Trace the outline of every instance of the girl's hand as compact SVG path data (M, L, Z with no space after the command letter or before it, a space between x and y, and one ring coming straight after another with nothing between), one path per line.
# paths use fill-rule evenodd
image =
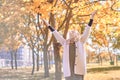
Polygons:
M44 23L46 26L50 26L50 24L44 19L42 19Z
M95 11L91 13L90 17L92 20L97 12L97 10L95 10Z

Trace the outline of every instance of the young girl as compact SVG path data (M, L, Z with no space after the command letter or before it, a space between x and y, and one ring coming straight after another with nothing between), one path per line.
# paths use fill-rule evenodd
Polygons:
M67 40L63 38L64 37L60 35L54 28L50 26L51 25L46 22L48 21L43 20L45 24L51 31L55 37L60 43L63 47L63 70L64 76L66 80L84 80L84 76L86 72L86 54L84 48L84 44L90 32L90 28L93 22L94 15L95 15L97 11L94 11L90 16L90 20L84 31L82 35L80 35L78 31L73 31L75 30L69 31L68 35L68 39Z

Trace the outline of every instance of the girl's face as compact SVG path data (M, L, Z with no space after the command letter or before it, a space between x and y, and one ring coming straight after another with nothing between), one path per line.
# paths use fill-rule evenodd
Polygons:
M79 33L76 31L70 31L69 34L69 38L70 42L75 42L79 40Z

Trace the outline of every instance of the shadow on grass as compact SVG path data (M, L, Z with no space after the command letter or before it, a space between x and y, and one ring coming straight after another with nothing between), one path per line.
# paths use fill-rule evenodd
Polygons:
M23 69L25 70L20 69L16 70L6 69L0 69L0 80L54 80L54 73L50 73L50 77L46 78L44 78L44 73L42 72L35 72L35 74L33 75L31 75L31 71L29 68L28 70L26 69L27 70Z
M100 72L107 71L116 70L120 70L120 66L114 66L110 67L101 67L95 68L91 68L87 70L88 73L93 72Z

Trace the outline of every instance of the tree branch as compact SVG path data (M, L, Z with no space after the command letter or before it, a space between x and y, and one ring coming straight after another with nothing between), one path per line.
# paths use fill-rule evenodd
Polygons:
M111 10L115 11L120 12L120 9L114 9L114 6L120 1L118 0L118 1L113 3L111 7Z

